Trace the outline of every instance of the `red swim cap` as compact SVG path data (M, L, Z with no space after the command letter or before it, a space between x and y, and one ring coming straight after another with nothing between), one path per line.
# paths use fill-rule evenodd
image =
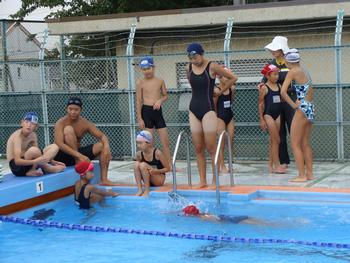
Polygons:
M265 76L271 75L269 74L273 72L278 72L280 71L279 68L274 65L270 64L266 64L262 70L261 69L261 73Z
M190 206L186 206L183 210L184 214L187 215L197 215L199 214L199 210L196 206L192 205L188 205Z
M94 170L94 166L92 162L84 161L79 163L75 166L75 170L81 177L84 176L85 176L85 175L88 171L92 171Z

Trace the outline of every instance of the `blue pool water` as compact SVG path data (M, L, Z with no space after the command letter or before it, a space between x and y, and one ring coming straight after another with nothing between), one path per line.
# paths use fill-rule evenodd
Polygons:
M234 200L224 195L220 208L215 208L215 199L213 194L195 194L191 192L176 202L171 201L165 193L153 193L150 198L127 196L109 198L104 206L96 205L94 210L88 212L79 210L72 200L71 196L12 215L23 218L29 218L39 209L56 210L46 220L60 222L100 226L119 227L131 229L165 231L179 233L189 233L250 238L290 239L321 242L350 243L350 202L344 201L321 202L283 199L279 195L278 199L264 198L252 201ZM247 244L183 239L155 236L119 233L99 233L29 226L0 221L0 263L15 262L148 262L310 262L350 262L350 250L307 246L292 244ZM248 216L262 223L257 225L224 223L205 221L192 217L185 217L179 212L183 205L194 202L202 211L231 216Z

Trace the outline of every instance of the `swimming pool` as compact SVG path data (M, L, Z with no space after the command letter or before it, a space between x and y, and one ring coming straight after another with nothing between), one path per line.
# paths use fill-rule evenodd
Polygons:
M328 195L323 198L318 195L286 194L280 193L255 196L252 200L243 195L239 197L223 193L221 208L215 208L215 193L209 192L184 191L181 198L176 202L169 199L167 193L152 193L150 198L127 196L107 199L105 206L95 205L95 209L90 212L79 210L73 202L71 196L11 215L22 218L30 218L36 210L44 209L55 212L49 214L47 220L58 222L95 226L142 230L171 233L189 233L213 237L217 236L251 238L257 240L295 240L346 244L350 244L350 195ZM141 262L296 262L350 262L350 249L345 249L277 243L223 242L182 238L174 238L167 236L147 235L132 233L111 233L39 227L4 222L0 224L0 259L1 263L14 262ZM263 221L262 225L223 223L204 221L194 217L185 217L179 212L183 205L194 202L202 211L233 216L245 215Z

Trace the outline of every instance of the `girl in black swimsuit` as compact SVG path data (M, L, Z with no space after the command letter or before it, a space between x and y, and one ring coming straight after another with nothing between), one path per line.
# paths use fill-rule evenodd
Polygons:
M261 73L267 78L267 82L259 90L259 110L260 128L264 131L268 130L270 135L269 156L269 173L286 173L286 167L281 166L279 156L279 150L280 138L279 134L280 126L281 102L280 91L280 87L277 82L278 80L279 70L276 66L267 64L262 70Z
M187 74L192 90L192 96L189 110L189 120L193 144L194 144L197 157L197 163L199 172L200 180L198 188L202 188L207 186L206 175L206 169L205 148L209 153L211 158L213 174L214 176L214 162L216 147L217 118L214 107L213 96L218 96L228 88L232 86L236 82L237 78L232 74L224 70L221 66L214 62L211 62L204 58L204 51L201 45L196 43L192 43L187 48L187 53L190 63L187 68ZM227 78L228 80L225 87L223 87L221 91L217 88L214 89L215 79L215 75L221 75ZM213 183L215 186L215 178L213 175Z
M230 138L231 146L232 147L234 139L234 129L235 131L234 122L234 116L232 108L233 100L235 89L235 85L234 85L224 92L218 97L214 98L216 106L216 110L217 114L218 122L217 134L220 135L225 129L229 134ZM227 173L230 171L225 167L224 156L224 149L225 143L222 143L219 158L219 171L222 173ZM227 80L226 78L221 76L217 76L220 81L219 87L220 91L224 86ZM225 70L232 74L231 70L226 67L224 67Z
M136 195L141 196L148 196L150 191L150 186L160 186L164 185L165 179L165 173L170 171L169 162L168 164L167 159L164 155L160 150L153 147L153 136L149 131L143 130L136 136L137 147L141 150L136 153L136 161L134 167L134 174L138 189ZM142 185L143 180L145 189L143 192Z

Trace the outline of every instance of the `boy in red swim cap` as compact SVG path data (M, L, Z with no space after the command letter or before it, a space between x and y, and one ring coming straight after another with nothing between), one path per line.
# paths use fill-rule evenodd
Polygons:
M185 207L182 211L183 211L183 215L187 216L191 216L199 218L203 220L205 220L222 223L230 223L237 224L242 223L247 224L251 224L268 225L267 223L256 219L251 218L247 216L237 216L219 215L215 215L207 213L201 213L199 209L194 205L190 205Z
M94 185L89 184L94 175L93 170L94 170L94 166L92 162L84 161L79 163L75 167L75 171L80 175L80 179L75 183L75 199L79 204L79 209L87 209L91 208L91 204L102 201L105 196L111 196L115 197L120 194L110 191L105 191L94 186Z

